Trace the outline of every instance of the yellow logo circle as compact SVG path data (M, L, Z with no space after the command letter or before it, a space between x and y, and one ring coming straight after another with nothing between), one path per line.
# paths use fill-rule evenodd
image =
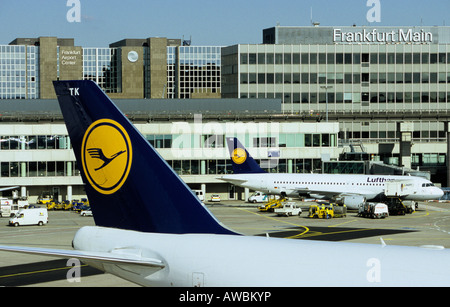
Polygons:
M244 163L247 157L246 152L243 148L235 148L232 154L232 159L236 164L240 164Z
M88 180L92 187L99 192L103 194L112 194L121 188L128 176L131 167L132 159L132 148L130 139L124 128L118 122L108 119L101 119L91 124L87 130L83 138L81 151L82 157L82 166Z

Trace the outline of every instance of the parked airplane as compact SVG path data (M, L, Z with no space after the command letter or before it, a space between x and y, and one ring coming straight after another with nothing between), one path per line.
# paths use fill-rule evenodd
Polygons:
M88 226L80 228L73 239L74 250L60 250L41 248L1 246L0 250L79 259L90 265L141 285L158 286L367 286L373 285L400 286L414 285L419 286L450 285L450 250L432 250L428 248L298 240L240 235L221 224L206 208L149 143L93 81L81 81L55 81L54 85L90 202L96 226ZM103 161L89 154L92 148L101 148L106 157L111 157L118 152L123 152L102 169ZM319 270L316 264L320 259L329 262L325 257L331 257L338 262ZM271 268L267 259L276 259Z
M401 181L401 184L408 185L408 189L414 192L402 197L403 200L421 201L438 199L443 196L443 191L426 178L411 176L398 176L378 175L324 174L272 173L268 173L261 169L238 139L233 137L227 137L227 143L232 163L234 174L224 175L220 179L236 185L271 194L294 197L302 196L333 199L340 199L346 204L349 209L357 209L359 204L367 200L382 200L385 196L386 183L393 181Z

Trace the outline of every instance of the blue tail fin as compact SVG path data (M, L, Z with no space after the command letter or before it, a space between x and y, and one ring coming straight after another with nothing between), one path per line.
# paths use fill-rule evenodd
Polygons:
M132 124L97 85L91 81L54 81L54 85L81 174L86 186L86 192L92 208L96 225L100 226L147 232L168 233L197 233L236 234L217 221L187 186Z
M256 162L251 156L245 148L239 141L236 137L227 137L226 139L230 156L232 163L233 171L235 174L254 173L266 173Z

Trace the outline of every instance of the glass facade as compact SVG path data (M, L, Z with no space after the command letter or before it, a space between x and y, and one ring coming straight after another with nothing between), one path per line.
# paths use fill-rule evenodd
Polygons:
M221 83L221 47L213 46L200 47L194 46L168 46L167 51L167 80L164 86L169 99L178 98L191 98L193 93L220 93ZM0 99L41 99L39 88L39 47L32 45L5 45L0 47ZM87 80L93 80L107 93L122 93L122 71L121 54L122 48L82 48L82 79ZM145 97L150 97L151 82L150 77L150 67L151 55L148 47L144 47L144 81L142 85ZM56 57L56 78L60 77L61 64L60 59L60 46L57 46Z
M170 46L168 47L167 48L167 98L169 99L178 98L176 89L177 87L177 81L176 74L177 64L176 66L177 60L177 47Z
M34 99L39 98L39 47L35 46L22 46L0 45L0 99Z
M450 45L422 45L290 45L237 45L237 55L231 54L224 57L224 78L233 79L233 74L238 81L235 87L221 89L225 96L233 95L242 98L277 98L282 99L285 111L324 111L327 103L330 112L401 111L406 109L429 110L447 109L450 98L448 87L450 83Z
M179 175L208 175L233 173L230 159L223 157L217 157L215 150L222 150L226 149L225 135L194 134L143 134L149 143L158 150L202 149L202 158L171 159L167 161ZM278 151L297 149L306 149L337 148L337 133L273 133L261 132L259 133L245 133L242 137L242 141L249 150L263 149L261 151L267 153L267 150L279 149ZM80 175L75 161L53 161L49 160L27 161L16 161L12 160L0 161L0 178L19 177L42 177L65 176L75 176ZM47 153L71 150L70 138L66 135L2 135L0 139L0 153L20 153L24 154ZM271 172L294 172L298 173L316 171L321 169L320 159L310 157L296 158L280 157L279 153L275 158L257 159L261 166Z
M0 178L25 177L55 177L76 176L80 175L76 165L76 161L24 161L22 162L0 162Z
M83 80L93 80L107 93L116 93L121 92L120 72L118 56L119 52L117 48L83 48Z
M221 47L213 46L200 47L196 46L180 46L178 49L179 67L178 65L179 93L179 98L191 98L191 94L195 92L204 93L220 93L221 81Z

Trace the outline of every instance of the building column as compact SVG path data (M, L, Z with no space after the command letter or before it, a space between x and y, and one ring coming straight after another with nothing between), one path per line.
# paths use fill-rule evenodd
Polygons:
M67 161L66 166L66 176L70 176L74 175L72 173L72 163L71 161Z
M70 203L72 200L72 187L73 186L69 185L67 187L67 199Z
M21 195L20 195L22 199L25 198L27 198L27 190L26 186L21 186Z
M402 166L406 168L411 168L411 147L413 127L413 123L411 122L401 122L397 124L400 132L400 138L399 142L400 146L399 153L399 166Z
M201 190L204 197L206 197L206 184L202 183L204 184L201 184ZM206 201L206 198L205 199Z
M201 175L205 175L207 173L206 170L206 162L205 160L201 160L200 163L200 173Z
M292 159L288 159L287 162L287 172L290 173L294 173L293 166L293 161Z
M249 188L245 188L244 191L244 200L246 203L249 197Z

